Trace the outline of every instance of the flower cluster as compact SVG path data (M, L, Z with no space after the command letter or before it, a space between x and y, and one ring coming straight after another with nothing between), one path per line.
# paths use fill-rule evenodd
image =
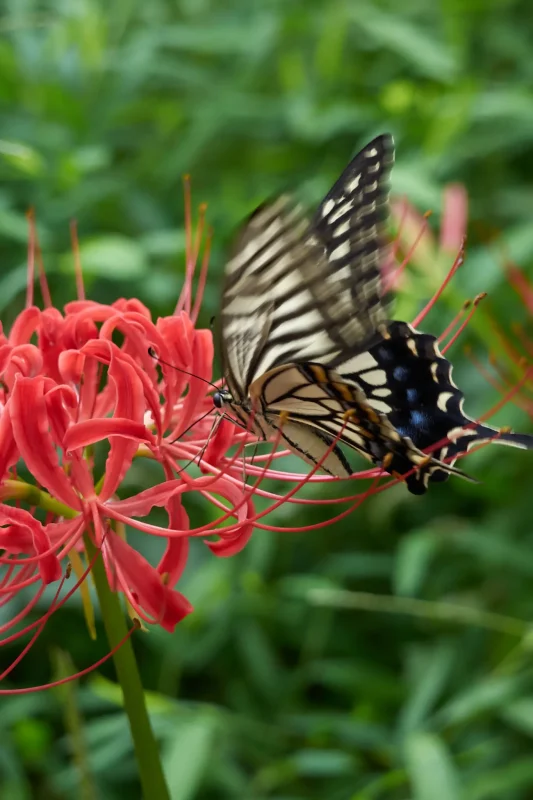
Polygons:
M9 332L0 334L0 499L1 597L4 605L19 596L22 589L34 588L30 598L0 630L4 643L41 628L52 612L80 585L85 602L89 604L85 579L92 566L91 551L102 554L109 586L124 595L132 616L170 631L193 609L187 599L175 588L186 564L190 537L202 537L216 556L230 556L242 549L255 528L281 530L264 518L282 503L333 503L337 501L302 496L300 490L305 484L332 480L315 472L290 473L273 468L278 458L287 455L273 444L269 453L247 455L244 446L255 438L225 418L214 425L213 402L213 343L211 331L196 328L209 256L209 236L205 237L203 208L194 236L187 190L187 245L185 282L174 314L154 321L148 309L137 299L120 299L108 306L85 299L79 266L77 270L78 298L61 311L53 306L39 258L33 224L30 237L26 305ZM442 247L459 253L446 277L414 324L420 324L461 264L467 207L460 187L448 192ZM415 219L413 210L400 203L396 257L388 275L391 285L397 285L416 248L434 246L425 219L418 223L418 234L405 247L405 232ZM120 488L135 458L148 458L158 465L158 481L133 496L121 497ZM196 492L220 511L217 520L192 529L182 500L188 492ZM166 548L158 564L152 566L127 540L127 527L164 539ZM350 514L368 495L396 482L392 479L378 486L382 471L371 468L352 477L374 479L369 488L341 498L346 505L333 519ZM453 344L477 307L477 300L465 306L439 338L444 351ZM45 616L24 624L47 585L57 582L59 592ZM38 308L33 301L34 266L37 261L45 308ZM265 476L290 485L288 492L279 495L262 487ZM157 526L146 519L155 506L166 510L168 525ZM63 581L72 567L77 578L75 587L62 596ZM254 497L266 498L261 512L255 510ZM329 524L323 521L291 530L307 530ZM531 298L531 286L523 295Z

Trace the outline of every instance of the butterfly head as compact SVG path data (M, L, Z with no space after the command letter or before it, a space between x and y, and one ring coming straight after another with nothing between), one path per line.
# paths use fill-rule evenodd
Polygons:
M220 409L227 405L231 404L235 402L232 394L227 390L217 390L213 395L213 400L214 406L218 409Z

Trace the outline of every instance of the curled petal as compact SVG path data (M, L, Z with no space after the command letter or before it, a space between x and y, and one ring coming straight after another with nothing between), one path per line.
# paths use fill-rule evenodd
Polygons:
M250 538L253 528L254 508L250 493L246 494L227 478L203 476L195 479L189 479L187 483L181 480L170 480L160 486L154 487L124 500L107 502L101 509L108 516L149 534L168 537L203 536L219 535L227 544L227 548L220 542L210 543L211 548L218 555L229 555L241 549ZM224 498L230 504L230 508L219 521L226 521L226 527L217 527L219 519L198 528L189 529L171 528L164 528L135 519L134 517L147 515L153 506L167 505L170 498L191 491L199 491L209 499L208 490Z
M43 582L47 584L59 579L62 573L60 564L56 555L51 552L51 543L45 528L28 512L23 509L7 506L0 503L0 525L8 526L0 530L0 547L10 553L24 553L30 556L44 554L38 562L39 570Z
M23 344L10 348L5 347L0 355L1 371L3 381L10 390L13 386L17 377L21 375L27 377L37 376L42 371L43 363L42 356L38 348L31 344Z
M206 381L211 382L214 352L211 332L207 330L199 330L195 335L192 348L192 361L194 377L188 377L189 391L185 398L180 416L179 425L173 433L173 437L179 436L180 432L187 429L198 415L197 412L199 403L206 393Z
M143 420L145 408L144 378L146 377L141 368L129 357L125 356L113 342L99 340L90 342L85 346L83 352L109 364L108 375L115 399L113 417L139 423ZM106 463L104 482L100 495L101 499L105 500L112 496L129 468L137 447L139 429L137 429L133 440L128 436L110 436L110 450ZM143 424L142 440L149 438ZM90 427L87 421L86 428Z
M167 542L165 552L157 568L160 574L168 576L167 582L169 586L174 586L180 577L185 567L189 550L189 542L188 538L170 538ZM190 527L188 516L182 504L181 497L171 497L167 504L167 508L169 516L169 525L173 528L180 528L187 531Z
M142 422L144 416L145 400L142 381L139 377L139 369L117 357L113 357L110 362L108 374L114 385L116 394L115 417L129 419L135 422ZM110 450L106 463L104 483L100 495L102 500L109 498L116 490L130 466L137 449L137 441L132 441L122 436L110 436Z
M0 414L0 482L4 478L9 469L17 462L19 455L13 433L9 402L3 409Z
M132 358L131 356L122 352L113 343L106 341L99 341L97 342L92 342L83 348L83 353L96 359L105 364L111 364L112 357L131 367L134 371L143 388L145 402L143 405L143 414L141 415L144 419L144 409L147 405L149 410L158 430L160 436L162 432L158 422L160 418L159 403L159 392L145 372ZM145 350L148 352L148 345Z
M58 368L61 380L68 384L80 384L83 376L86 359L84 355L77 350L69 349L59 354L58 361Z
M41 312L37 307L32 306L23 310L17 317L11 329L9 336L9 344L12 346L29 343L32 336L38 330Z
M240 527L237 536L233 537L221 537L217 542L206 542L207 545L214 554L220 557L229 557L241 551L249 541L253 532L253 524L249 523Z
M192 349L195 332L192 322L186 313L181 312L172 317L158 320L157 326L161 331L166 341L168 346L172 348L173 356L173 361L185 368L191 364L192 356Z
M151 444L155 443L154 437L147 429L143 423L139 423L126 418L113 417L85 421L72 425L66 433L63 439L63 445L66 451L71 451L85 447L113 436L135 441L136 445L140 442Z
M45 381L39 376L35 378L20 378L16 381L10 400L10 406L13 434L20 454L32 474L41 485L62 502L73 508L80 509L80 501L69 480L59 463L56 447L57 443L52 440L44 393Z
M63 335L63 345L65 349L71 349L78 350L91 339L98 338L98 329L91 317L85 314L71 313L67 313L65 320Z
M111 531L107 535L103 547L109 551L109 561L113 563L116 573L116 582L137 605L154 619L167 631L173 632L176 625L193 610L192 606L181 593L171 588L163 582L161 574L155 569L133 548L115 533Z
M112 307L125 314L132 312L144 316L146 319L151 320L151 312L141 301L136 298L121 298L113 302Z
M184 325L181 315L157 319L156 328L157 337L154 337L154 344L159 358L165 384L166 406L166 411L164 428L170 427L173 409L184 391L189 379L188 375L180 370L194 371L194 367L190 362L190 346L192 339L191 328ZM181 352L179 343L186 348L187 357L185 359Z
M56 309L52 307L46 309L41 313L38 337L39 349L42 355L43 361L43 369L45 374L57 381L61 380L58 368L58 360L61 352L64 346L63 341L64 319L61 313Z
M62 384L52 386L45 395L45 400L48 417L52 433L53 440L61 444L66 462L71 455L65 446L64 441L71 424L71 419L77 410L78 399L75 390L68 386ZM78 492L86 497L94 494L94 484L88 463L79 453L69 460L70 476Z
M203 458L199 464L201 469L204 460L209 464L217 465L222 457L223 458L233 443L235 435L238 431L237 427L229 420L224 418L219 421L216 431L210 440Z

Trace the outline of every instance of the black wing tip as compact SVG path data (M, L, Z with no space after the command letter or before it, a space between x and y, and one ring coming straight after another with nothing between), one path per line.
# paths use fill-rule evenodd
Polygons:
M405 478L405 482L410 493L419 496L424 494L428 491L430 484L437 483L447 482L451 474L463 479L470 483L477 484L481 483L478 479L459 469L450 465L435 460L431 465L433 472L423 468L409 475ZM435 470L435 465L439 466Z
M479 424L475 426L476 436L476 440L482 442L488 442L510 446L525 450L533 450L533 435L513 432L508 429L499 429L490 427L486 425Z
M376 136L362 148L361 152L363 152L370 148L374 147L380 150L384 153L391 152L393 155L395 148L395 142L393 134L389 132L384 132Z
M499 436L493 441L497 442L500 441L503 443L523 449L528 450L533 450L533 435L510 432L501 432Z

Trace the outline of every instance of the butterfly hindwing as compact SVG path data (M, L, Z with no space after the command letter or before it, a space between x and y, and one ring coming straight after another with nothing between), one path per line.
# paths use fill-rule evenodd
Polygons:
M334 371L318 363L284 365L274 369L257 379L250 388L250 396L254 407L273 429L280 430L283 438L286 433L286 426L295 423L318 430L327 438L322 441L338 442L348 446L379 466L394 474L403 474L420 468L436 470L464 475L464 473L425 455L410 439L399 434L386 416L372 408L364 394L355 384L346 382ZM345 469L333 473L331 469L325 470L340 477L346 477Z
M491 441L524 449L533 449L533 437L523 434L508 433L476 422L463 411L464 395L452 379L452 364L441 353L435 335L419 332L406 322L393 321L382 327L382 337L365 352L351 358L338 366L337 370L344 380L355 384L375 410L385 414L396 431L404 438L409 439L418 450L430 452L435 460L407 477L408 488L415 494L422 494L427 488L429 479L433 482L446 480L449 473L434 462L445 461L452 466L459 456L476 446ZM407 463L397 471L406 471Z

